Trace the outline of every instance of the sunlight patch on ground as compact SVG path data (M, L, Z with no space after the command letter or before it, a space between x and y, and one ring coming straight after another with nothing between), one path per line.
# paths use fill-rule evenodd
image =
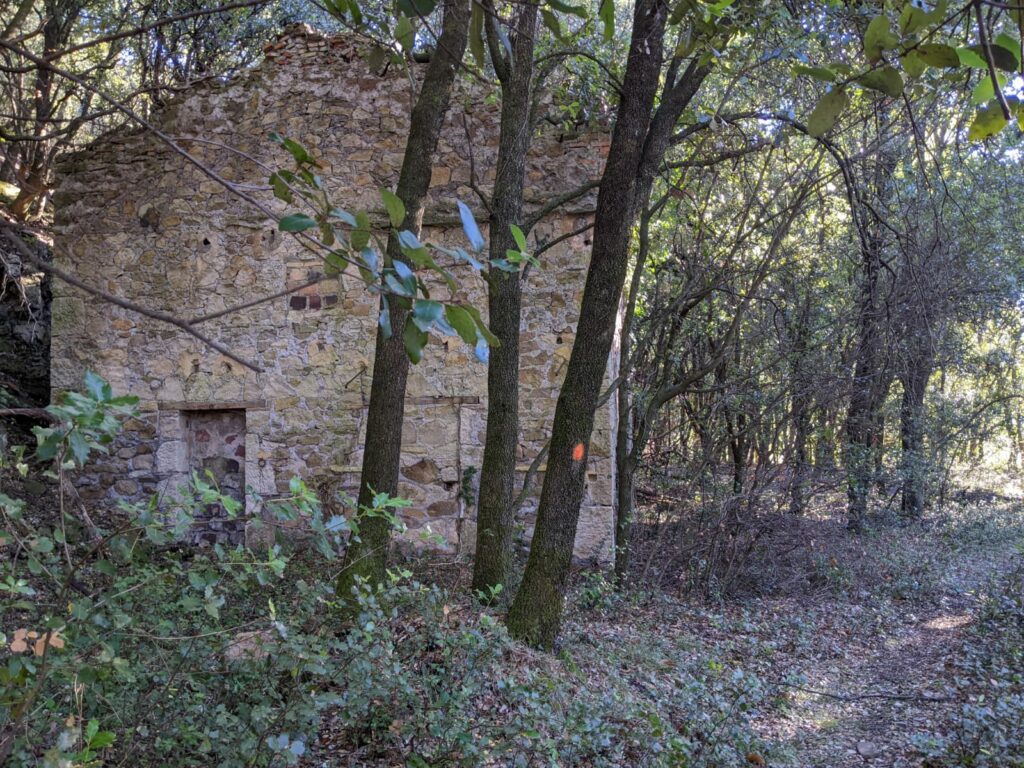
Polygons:
M942 615L934 618L924 623L923 626L928 629L937 630L951 630L966 626L971 622L971 614L955 614L953 615Z

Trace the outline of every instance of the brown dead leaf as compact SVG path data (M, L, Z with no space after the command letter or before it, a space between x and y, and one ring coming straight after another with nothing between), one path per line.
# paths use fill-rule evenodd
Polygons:
M15 631L13 636L14 638L10 645L10 648L13 653L23 653L28 649L28 645L26 639L28 632L27 630L22 628Z

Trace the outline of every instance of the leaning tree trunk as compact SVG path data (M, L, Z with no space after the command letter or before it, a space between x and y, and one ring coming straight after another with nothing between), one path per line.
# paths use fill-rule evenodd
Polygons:
M488 398L486 432L480 479L473 589L488 595L496 585L507 584L511 574L514 525L515 471L519 434L519 340L521 316L521 274L493 269L489 283L489 326L501 344L491 350L488 369ZM538 5L528 1L518 9L513 29L512 56L505 60L502 45L492 42L490 54L501 83L502 104L497 167L491 203L490 236L490 259L504 259L507 250L517 248L510 226L522 224L523 192L527 152L529 148L534 46L537 29Z
M680 75L676 59L668 69L659 108L651 117L661 75L665 26L669 8L662 0L639 0L635 3L632 36L615 127L598 195L592 251L574 344L554 415L548 462L526 572L507 619L510 634L542 647L552 647L558 635L586 475L587 455L602 381L613 341L618 307L628 264L631 232L641 205L646 203L678 120L711 69L693 60Z
M421 228L434 154L449 105L456 76L466 48L471 4L465 0L445 0L442 28L437 47L428 65L411 117L409 135L395 194L404 202L406 214L402 227L418 234ZM387 303L393 332L389 335L378 325L358 502L360 509L370 507L375 493L397 494L406 385L409 361L402 338L408 312L395 299ZM337 586L337 593L347 598L360 579L374 585L384 580L391 529L388 519L374 516L361 521L359 536L349 547ZM393 232L387 242L387 258L392 261L402 260L398 239Z
M659 0L637 0L634 11L632 37L617 118L598 195L592 252L574 344L556 407L547 466L526 571L506 621L512 635L543 647L552 647L560 627L565 589L569 572L586 473L587 453L601 383L613 341L616 313L627 266L630 234L637 208L640 174L661 68L667 7Z

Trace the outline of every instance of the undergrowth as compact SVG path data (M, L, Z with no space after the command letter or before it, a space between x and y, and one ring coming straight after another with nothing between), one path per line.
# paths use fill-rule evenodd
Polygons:
M997 584L987 599L958 661L954 685L960 704L952 721L943 732L920 736L917 741L926 758L926 765L936 768L948 766L968 766L972 768L1021 768L1024 764L1024 563L1020 563Z
M325 520L316 496L297 478L284 499L256 500L266 517L303 522L308 534L301 544L281 540L261 550L217 547L201 552L180 544L195 516L212 504L222 505L231 517L245 514L242 503L221 494L211 479L196 476L169 508L156 504L124 505L105 527L62 498L47 514L29 514L24 500L0 494L0 604L4 618L0 672L0 763L6 766L262 766L309 765L504 766L734 766L759 749L748 722L765 697L757 679L705 655L655 670L617 646L582 647L555 659L511 642L497 618L467 596L423 583L405 569L391 571L385 584L362 584L350 595L336 595L333 587L346 537L358 536L360 520L378 514L393 523L399 500L380 495L370 507ZM105 450L135 403L113 396L107 383L90 376L85 394L70 394L52 411L56 425L37 430L36 459L61 489L65 477ZM617 608L608 586L594 579L582 596L590 608ZM597 656L608 672L595 682L580 671ZM31 468L26 453L14 452L9 467L26 476Z

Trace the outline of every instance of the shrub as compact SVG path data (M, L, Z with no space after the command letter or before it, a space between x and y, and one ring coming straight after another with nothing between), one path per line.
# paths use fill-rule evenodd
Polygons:
M381 495L350 518L323 518L316 496L298 479L293 480L289 497L262 502L273 517L305 520L309 536L298 550L279 542L259 551L248 548L196 550L178 545L196 513L210 504L222 504L229 515L241 514L241 503L220 494L211 478L196 477L169 509L150 504L124 505L115 522L103 529L64 499L45 524L19 500L0 494L0 543L6 556L0 568L4 658L0 664L0 763L6 766L95 766L103 764L224 767L378 763L414 766L733 766L752 742L746 718L762 698L758 681L715 664L695 664L670 679L671 696L637 696L630 681L613 678L592 689L554 662L511 643L500 624L467 597L460 603L437 587L416 582L409 571L392 571L383 585L360 584L351 596L338 596L332 586L344 535L358 535L359 521L369 515L393 516L401 501ZM106 449L134 402L113 396L106 383L90 375L86 394L70 394L52 411L58 423L38 431L37 456L51 462L56 480ZM591 580L596 604L607 598L605 584ZM21 452L13 463L23 475L29 470ZM356 618L340 627L341 613Z

